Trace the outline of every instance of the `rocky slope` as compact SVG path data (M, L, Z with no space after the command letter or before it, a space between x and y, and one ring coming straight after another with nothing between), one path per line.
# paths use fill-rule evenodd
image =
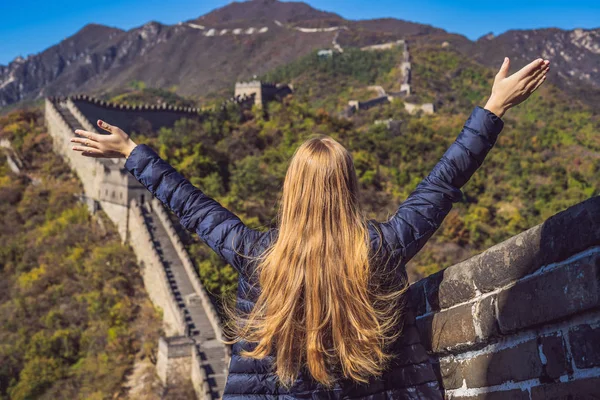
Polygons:
M487 36L473 42L462 36L448 33L438 28L391 18L350 22L336 14L315 9L303 3L271 0L253 0L240 3L235 2L198 18L170 26L152 22L128 31L94 24L88 25L62 42L26 59L17 58L7 66L0 66L0 108L20 101L36 99L48 95L63 95L81 91L96 93L119 88L135 80L142 80L150 87L173 88L180 94L198 96L231 87L236 79L248 79L290 62L317 48L331 48L336 43L343 47L368 45L406 37L413 41L441 44L445 42L484 64L496 67L504 55L512 57L517 67L537 54L552 59L554 78L560 87L578 95L591 104L597 105L600 98L600 29L567 31L552 29L507 32L497 37Z
M517 66L526 63L535 54L551 60L552 66L549 78L552 82L568 92L575 95L597 109L600 102L600 28L587 30L583 29L578 29L567 31L554 28L533 30L512 30L495 37L491 35L484 36L470 46L465 46L467 53L484 65L495 66L501 65L504 55L511 57Z

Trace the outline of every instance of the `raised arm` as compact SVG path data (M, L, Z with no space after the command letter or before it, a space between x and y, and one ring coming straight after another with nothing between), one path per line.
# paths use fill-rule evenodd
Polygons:
M493 146L504 124L501 118L508 109L522 102L545 81L546 74L549 69L549 62L541 59L536 60L508 78L509 61L507 57L495 78L492 95L484 108L477 106L467 120L458 136L429 174L399 207L394 215L387 221L380 225L388 247L393 251L398 251L406 263L420 250L439 227L455 203L462 199L461 188L482 164L486 156Z
M202 240L223 259L239 271L242 267L243 259L238 253L245 254L251 243L258 238L260 232L248 228L236 215L193 185L164 160L157 155L150 147L140 144L134 148L125 163L126 169L155 196L166 206L176 214L184 228L197 233Z
M194 186L147 145L137 145L119 128L98 120L98 125L109 132L108 136L80 130L75 131L83 138L74 138L70 141L86 145L84 146L74 146L73 150L79 151L90 157L127 157L125 164L127 170L167 207L175 213L185 228L198 234L201 239L224 260L238 270L242 270L243 260L241 254L246 254L249 247L260 236L261 232L250 229L232 212Z

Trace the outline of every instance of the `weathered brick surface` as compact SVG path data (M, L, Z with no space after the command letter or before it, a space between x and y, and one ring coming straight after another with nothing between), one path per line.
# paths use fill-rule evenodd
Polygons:
M412 285L408 297L418 318L415 322L418 332L411 326L406 333L418 334L422 343L432 357L440 357L435 369L449 399L530 399L559 399L600 398L600 382L598 377L570 382L559 381L576 377L580 370L600 367L600 327L595 327L594 316L566 332L565 325L569 319L597 314L600 309L600 253L590 252L576 260L541 273L539 267L563 260L600 244L600 197L595 197L553 217L544 223L465 261L450 267ZM511 347L465 359L465 351L476 350L495 342L520 341L535 330L557 323L555 330L544 329L544 333ZM488 388L506 383L522 382L529 390L513 389L494 391ZM459 397L452 391L464 387L482 389L482 394ZM496 293L480 296L500 288Z
M551 335L540 337L538 342L540 350L540 356L542 359L544 373L544 377L550 380L559 378L562 375L566 374L570 368L570 364L569 364L565 354L564 337L557 335Z
M463 375L462 364L455 360L453 356L449 356L440 359L440 363L439 364L441 379L443 383L443 387L446 389L456 389L462 387L463 381Z
M538 352L537 341L533 339L526 342L519 344L514 347L503 349L493 353L482 354L467 360L458 361L451 359L445 359L441 366L443 381L448 382L455 387L460 387L464 378L468 388L478 388L497 385L510 380L519 381L540 377L542 373L542 364Z
M571 400L596 399L600 399L600 378L596 377L589 379L585 379L549 384L533 387L531 390L531 400L563 400L567 399Z
M565 259L572 255L594 246L600 245L600 196L596 196L569 208L551 217L544 222L541 235L540 258L542 265Z
M478 255L444 270L425 279L425 284L428 288L428 298L433 309L445 308L469 300L475 296L475 287L483 293L497 289L528 275L544 265L563 260L586 249L600 244L600 195L574 206L550 218L542 224L532 228L497 245Z
M542 226L538 225L493 247L482 253L480 263L476 266L472 272L473 280L475 285L480 291L485 293L504 286L509 283L513 282L529 274L539 268L542 264L539 256Z
M479 332L480 340L485 341L491 337L499 335L499 328L496 315L495 305L497 301L497 295L490 295L476 302L473 306L473 314L475 319L475 323L479 328Z
M588 368L600 366L600 327L593 328L586 324L584 324L571 328L569 331L569 337L571 350L574 361L577 368Z
M417 320L417 325L424 343L428 349L437 352L456 347L469 342L475 342L477 338L473 320L471 304L467 304L453 308L424 317Z
M421 339L428 350L435 352L443 352L447 350L454 350L481 347L479 343L487 342L490 337L499 335L499 330L495 315L495 306L496 296L492 295L475 302L455 307L422 317L417 320L417 325L421 335Z
M452 396L451 399L462 400L529 400L529 393L525 390L507 390L503 391L494 391L482 393L474 396L461 397L457 396Z
M600 305L600 254L592 254L570 264L520 282L514 286L498 294L499 323L501 332L506 333L569 316L574 313Z
M439 283L439 304L441 308L446 308L470 300L476 296L475 287L472 276L472 272L480 262L481 256L476 256L452 266L444 270L443 280Z

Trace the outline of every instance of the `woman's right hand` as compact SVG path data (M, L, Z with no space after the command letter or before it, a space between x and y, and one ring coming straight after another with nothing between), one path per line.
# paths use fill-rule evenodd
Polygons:
M533 61L514 74L508 77L508 72L510 65L510 60L506 56L504 62L495 78L491 95L485 107L484 107L501 118L507 110L523 102L546 80L547 73L549 70L549 60L543 60L541 57Z
M89 157L102 158L127 158L136 145L123 130L118 127L109 124L101 120L97 121L98 126L110 134L99 134L79 129L74 132L81 136L72 138L70 142L82 144L80 146L73 146L71 150L80 151L82 155Z

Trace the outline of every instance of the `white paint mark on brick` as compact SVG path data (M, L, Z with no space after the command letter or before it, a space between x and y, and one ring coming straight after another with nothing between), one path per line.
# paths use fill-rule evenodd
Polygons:
M538 344L538 348L540 359L543 365L547 365L547 359L543 351L542 344L540 344L542 343Z

